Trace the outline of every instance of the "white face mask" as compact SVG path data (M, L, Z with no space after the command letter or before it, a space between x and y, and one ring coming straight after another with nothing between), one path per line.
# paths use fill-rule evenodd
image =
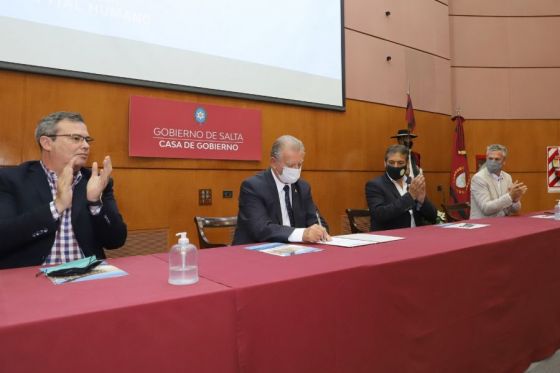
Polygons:
M301 172L301 168L295 168L283 167L283 173L278 175L278 179L282 182L286 184L292 184L298 181L300 177Z

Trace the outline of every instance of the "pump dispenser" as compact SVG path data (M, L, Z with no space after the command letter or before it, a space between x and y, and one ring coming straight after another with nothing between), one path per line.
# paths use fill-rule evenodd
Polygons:
M175 285L184 285L193 284L199 281L198 272L198 267L197 248L193 245L189 243L186 232L181 232L176 234L176 236L180 237L177 244L172 246L169 255L169 283Z

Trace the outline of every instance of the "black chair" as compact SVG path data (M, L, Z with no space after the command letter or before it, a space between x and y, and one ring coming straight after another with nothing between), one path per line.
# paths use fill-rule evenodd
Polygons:
M350 229L352 233L364 233L371 232L371 228L370 213L369 209L353 209L347 208L346 213L348 218Z
M203 217L195 216L194 220L197 230L199 241L200 249L219 247L229 246L231 243L237 222L237 216L225 217ZM224 228L230 231L228 241L227 243L213 243L209 241L205 233L205 229L224 229Z
M469 219L470 213L470 205L467 201L466 203L448 204L443 204L441 205L446 217L446 222L455 222Z

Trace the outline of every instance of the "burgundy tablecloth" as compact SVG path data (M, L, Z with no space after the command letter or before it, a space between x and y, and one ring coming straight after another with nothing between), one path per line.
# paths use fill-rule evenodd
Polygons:
M46 372L75 371L80 372L229 372L238 371L235 325L234 293L226 287L205 279L193 286L172 286L167 284L167 264L151 256L111 259L111 263L128 272L129 276L55 286L45 277L35 278L36 267L0 271L0 372L10 373L39 371Z
M323 252L288 257L279 257L234 247L200 251L200 271L205 278L235 288L238 324L237 331L240 368L242 372L498 372L523 372L532 361L546 357L560 346L560 222L524 217L480 220L476 223L490 223L489 227L473 230L446 229L435 226L385 232L407 238L401 241L355 248L325 247Z
M478 230L457 230L429 227L385 232L407 238L401 241L356 248L325 247L322 252L289 257L279 257L235 247L199 251L201 282L195 286L175 287L167 285L166 255L117 259L112 262L130 273L127 277L54 286L46 278L34 278L35 268L0 271L0 372L57 371L67 369L91 372L100 370L146 372L151 371L240 372L522 372L531 361L543 358L560 347L560 222L525 217L476 221L492 225Z

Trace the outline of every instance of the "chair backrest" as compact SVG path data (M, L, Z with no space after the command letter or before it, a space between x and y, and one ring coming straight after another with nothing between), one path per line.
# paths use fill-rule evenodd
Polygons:
M370 214L369 209L351 209L349 208L345 210L347 215L350 227L352 233L364 233L371 232L371 227Z
M195 216L194 220L197 230L199 240L199 244L201 249L217 247L222 247L230 245L232 240L234 231L237 224L237 216L223 217L205 217ZM215 242L213 243L209 241L205 232L205 229L208 229L225 228L229 231L228 243L223 242L219 243Z
M470 213L470 204L467 202L463 203L451 204L443 204L441 205L446 217L447 222L454 222L469 219Z

